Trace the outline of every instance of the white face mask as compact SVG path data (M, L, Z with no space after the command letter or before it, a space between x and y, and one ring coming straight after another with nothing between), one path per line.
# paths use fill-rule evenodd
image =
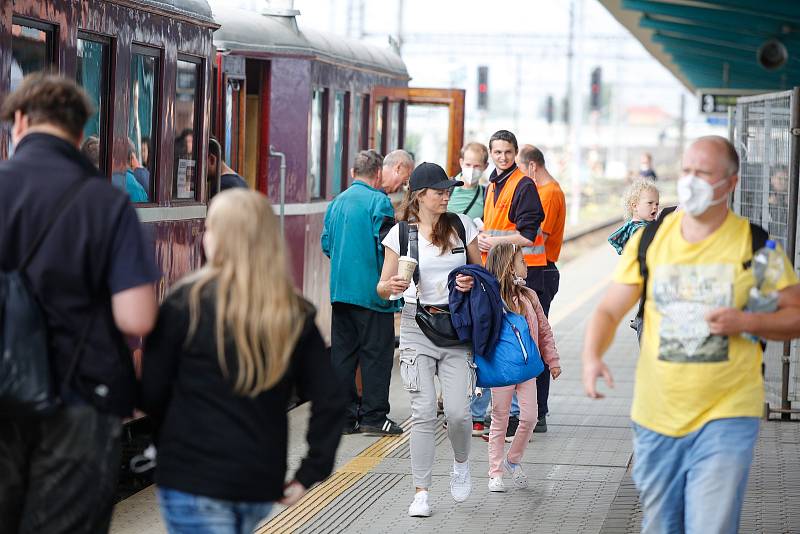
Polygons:
M513 280L514 285L519 286L525 286L526 284L526 279L518 276L514 274L514 282Z
M682 177L678 180L677 189L679 203L682 209L692 216L698 216L704 213L711 207L722 203L727 200L727 195L713 201L714 191L727 183L727 179L722 180L713 185L693 174L689 174Z
M477 167L468 167L462 166L461 171L461 177L466 185L471 185L475 183L479 180L483 173L481 169Z

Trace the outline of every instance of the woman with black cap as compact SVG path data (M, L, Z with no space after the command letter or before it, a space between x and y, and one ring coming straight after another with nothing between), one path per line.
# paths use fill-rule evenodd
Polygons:
M464 184L460 181L451 180L439 165L424 162L411 173L408 191L399 211L400 224L395 225L384 239L385 259L377 291L382 298L402 293L405 301L401 319L400 346L400 364L404 388L410 392L412 420L411 439L411 462L416 494L409 508L409 516L426 517L432 515L428 497L435 451L435 432L437 417L437 406L434 375L438 375L443 392L448 435L454 452L454 462L450 485L452 497L457 503L466 500L471 490L468 458L470 448L471 426L470 399L476 382L471 345L467 343L444 347L435 345L419 327L415 319L418 306L425 306L426 310L446 309L448 300L448 276L451 271L468 263L481 263L476 227L466 215L446 214L451 188ZM401 236L416 236L419 286L398 275L399 257L414 248L405 243L401 247ZM464 293L471 290L473 283L472 277L460 275L456 278L456 288ZM407 225L409 231L401 233L400 225Z

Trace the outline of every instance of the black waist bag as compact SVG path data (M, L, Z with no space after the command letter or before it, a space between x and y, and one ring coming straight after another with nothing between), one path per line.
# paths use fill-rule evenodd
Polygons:
M9 272L0 272L0 418L49 414L60 404L51 369L49 341L46 317L27 281L25 270L55 221L75 196L85 181L81 181L64 196L45 227L39 234L17 270ZM88 324L76 348L67 378L71 375L88 331Z
M447 305L435 305L439 312L431 313L420 301L419 278L419 263L413 275L417 291L417 304L415 318L417 324L422 332L431 342L440 347L450 347L466 343L460 339L451 321L451 314ZM405 244L410 255L419 262L418 243L418 229L416 225L410 225L401 220L399 231L401 255L405 254ZM462 241L466 245L465 230L461 221L457 215L449 213L445 215L452 217L458 234Z
M460 340L451 320L451 315L447 306L436 306L441 312L432 313L423 305L418 302L416 310L415 319L420 329L432 343L440 347L447 347L464 344L464 342Z

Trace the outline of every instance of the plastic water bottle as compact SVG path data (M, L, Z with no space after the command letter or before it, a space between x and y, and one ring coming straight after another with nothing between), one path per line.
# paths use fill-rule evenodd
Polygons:
M767 240L765 246L757 251L753 259L753 272L757 283L750 289L745 311L752 312L769 313L777 310L778 298L777 285L783 274L784 264L781 254L777 251L775 241ZM759 338L751 334L743 334L753 342L758 342Z

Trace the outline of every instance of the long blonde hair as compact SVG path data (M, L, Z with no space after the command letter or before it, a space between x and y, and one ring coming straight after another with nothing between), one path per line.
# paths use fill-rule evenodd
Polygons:
M235 188L219 193L211 202L206 221L207 228L214 240L213 254L206 266L197 273L189 293L190 320L187 341L195 334L199 323L201 291L212 282L216 282L216 305L215 328L217 357L223 373L228 375L225 347L226 332L234 338L236 348L237 370L234 382L235 393L253 397L277 384L287 370L291 356L304 323L304 303L292 285L285 244L279 229L279 223L267 198L262 194L246 189Z
M452 237L458 237L458 233L455 227L451 224L447 214L441 214L432 229L431 244L440 249L440 255L447 253L453 248ZM402 203L398 210L398 220L414 223L419 222L419 197L429 189L425 188L413 192L409 189L406 193Z
M515 313L524 314L524 308L520 300L524 295L522 287L514 284L515 275L513 269L514 261L516 254L522 254L521 248L516 245L507 243L494 245L490 250L487 257L485 268L497 278L499 282L501 297L508 307Z

